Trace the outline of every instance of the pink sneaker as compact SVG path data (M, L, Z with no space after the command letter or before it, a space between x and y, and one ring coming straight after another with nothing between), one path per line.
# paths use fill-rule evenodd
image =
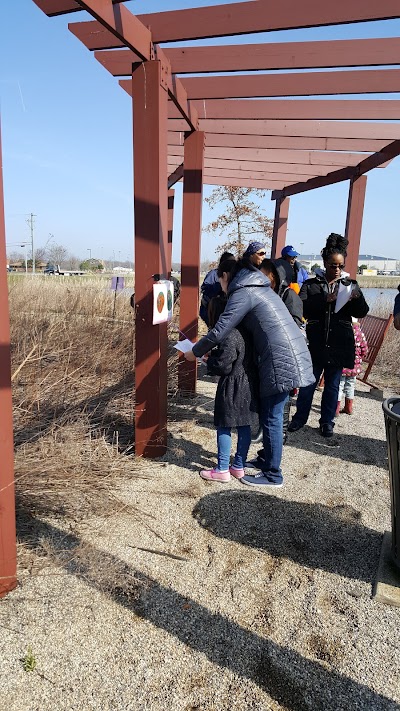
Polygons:
M213 481L222 482L226 482L230 481L230 471L221 471L214 469L210 470L204 470L200 471L200 475L203 479Z
M245 474L244 469L242 468L236 468L232 466L230 466L229 469L230 473L233 477L237 479L241 479Z

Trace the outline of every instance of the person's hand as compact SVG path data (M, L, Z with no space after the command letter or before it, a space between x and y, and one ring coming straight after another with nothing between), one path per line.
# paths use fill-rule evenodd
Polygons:
M186 360L192 362L193 362L196 360L196 356L194 354L192 350L187 352L184 355Z

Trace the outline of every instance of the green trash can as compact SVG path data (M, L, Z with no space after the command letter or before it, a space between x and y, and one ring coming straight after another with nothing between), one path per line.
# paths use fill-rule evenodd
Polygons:
M390 483L391 505L392 529L392 541L391 548L392 558L395 565L400 571L400 397L392 397L385 400L382 405L384 413L388 453Z

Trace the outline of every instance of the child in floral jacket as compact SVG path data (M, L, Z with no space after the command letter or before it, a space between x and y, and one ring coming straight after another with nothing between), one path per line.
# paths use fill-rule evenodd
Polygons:
M357 320L353 317L352 324L354 333L355 345L355 364L353 369L344 368L342 372L339 388L336 415L339 415L340 412L351 415L353 406L356 378L362 372L362 362L366 357L368 353L368 347L366 338ZM343 392L345 396L345 403L344 408L340 410Z

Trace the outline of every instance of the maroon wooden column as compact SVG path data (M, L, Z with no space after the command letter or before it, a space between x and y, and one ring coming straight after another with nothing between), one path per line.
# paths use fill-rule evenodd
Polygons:
M203 173L204 159L204 132L197 131L185 137L184 148L183 205L182 228L181 283L180 314L180 330L191 340L196 340L198 335L199 292L202 202ZM181 357L179 365L178 387L181 392L190 395L196 393L197 362L188 362Z
M17 582L16 573L16 535L15 510L13 434L10 352L10 339L6 258L4 210L1 141L0 131L0 458L1 462L0 469L0 598L16 587Z
M271 249L271 258L275 259L281 257L281 252L286 243L286 236L288 219L289 205L290 200L287 196L283 198L278 198L276 201L274 224Z
M154 457L162 456L166 452L167 440L167 324L152 325L153 305L153 285L159 274L167 278L168 266L167 136L167 91L162 84L161 66L159 61L150 61L139 65L132 75L134 158L135 259L135 387L136 393L135 416L135 450L137 456Z
M175 190L171 188L168 192L168 238L167 261L167 274L169 279L171 275L172 263L172 255L173 233L173 228L174 206L174 200Z
M345 235L349 242L346 261L346 271L350 273L351 278L356 279L360 246L365 195L367 180L367 176L362 175L356 178L353 178L350 183L346 223Z

